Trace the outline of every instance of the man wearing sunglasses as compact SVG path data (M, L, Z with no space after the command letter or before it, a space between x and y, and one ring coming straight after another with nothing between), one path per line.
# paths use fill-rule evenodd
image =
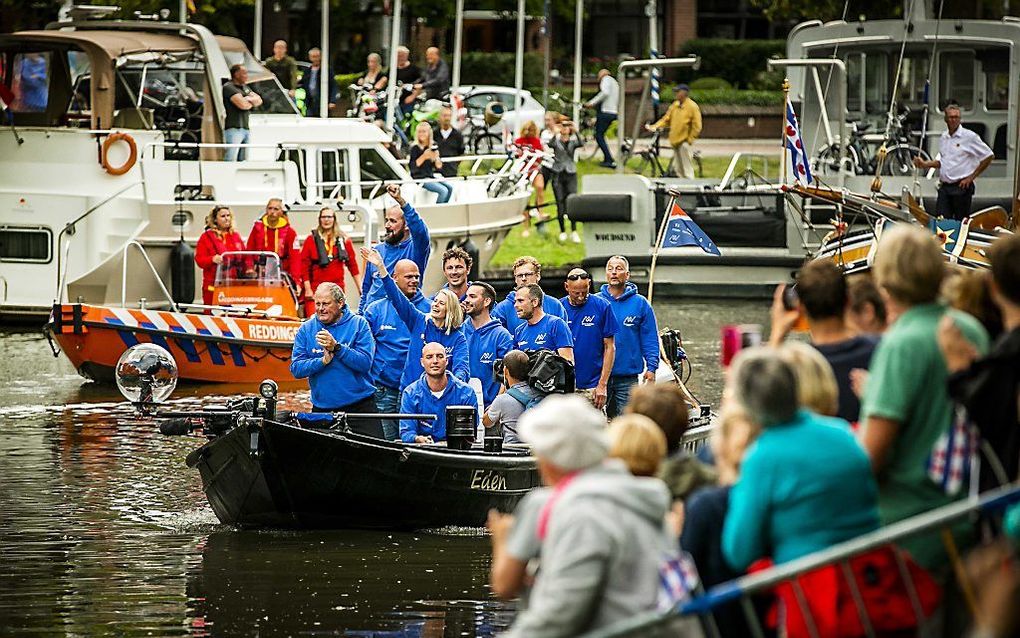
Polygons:
M541 277L541 265L533 256L522 256L515 261L512 268L514 279L514 288L532 284L539 284ZM510 292L506 298L498 304L492 312L492 317L500 322L513 335L519 327L526 322L517 315L515 308L515 303L517 292L515 290ZM559 300L551 296L545 295L542 304L542 309L545 314L555 316L566 321L566 316L565 310Z
M618 324L608 301L590 293L591 274L580 268L573 268L568 274L564 285L567 295L560 300L567 314L567 323L574 341L576 392L586 397L596 408L604 411L607 403L608 382L612 371L615 358L615 336L618 331Z

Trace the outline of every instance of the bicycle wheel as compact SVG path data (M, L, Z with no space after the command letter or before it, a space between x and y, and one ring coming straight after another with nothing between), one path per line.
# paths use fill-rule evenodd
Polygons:
M916 146L908 145L896 145L888 149L884 164L882 166L881 174L887 176L905 176L912 175L914 169L913 162L915 157L920 157L925 160L929 159L927 153L922 149Z
M840 147L834 144L821 150L812 160L812 173L820 175L835 176L840 172ZM853 174L863 174L861 167L862 165L858 156L857 150L853 147L847 148L847 155L845 159L853 170Z
M480 133L473 136L471 140L471 147L475 155L486 155L499 153L502 145L500 137L495 134L489 133Z

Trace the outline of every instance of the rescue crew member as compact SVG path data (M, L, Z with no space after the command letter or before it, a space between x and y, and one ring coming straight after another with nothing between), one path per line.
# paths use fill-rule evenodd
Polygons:
M473 265L473 258L461 246L454 246L443 253L442 257L443 271L447 281L442 288L450 291L456 295L460 302L464 302L469 286L468 275ZM435 294L431 297L435 299Z
M375 401L378 412L393 413L398 411L400 401L401 375L406 361L410 336L409 330L387 297L370 303L364 314L376 343L376 352L372 365L372 375L375 380ZM413 261L405 259L396 263L392 277L400 290L417 310L423 313L430 311L432 302L420 292L420 275L418 267ZM399 436L399 423L395 420L385 420L381 423L386 440L396 440Z
M607 416L611 419L619 415L628 401L631 389L642 376L646 382L654 382L659 360L658 330L655 315L648 300L638 293L636 285L630 282L629 261L624 257L616 254L607 261L606 270L607 284L603 285L598 295L610 303L619 327L616 337L616 355L608 385Z
M517 431L517 424L520 417L532 404L536 404L544 397L541 392L533 388L526 382L530 368L529 356L520 350L511 350L503 358L503 385L507 390L496 397L488 407L483 416L483 425L487 428L500 428L504 444L521 444Z
M551 350L572 363L574 362L573 339L569 328L564 320L556 316L546 314L543 309L543 301L544 293L538 284L528 284L517 288L517 293L514 304L517 315L524 322L517 329L514 336L514 348L523 351L540 350L544 349Z
M573 337L575 356L575 376L576 392L586 397L598 409L605 411L608 383L615 359L615 336L619 329L617 321L608 301L590 293L590 274L581 268L575 268L568 272L564 285L567 295L561 299L567 314L567 324Z
M296 285L300 282L299 269L299 256L294 247L297 239L296 233L290 223L284 210L282 200L278 198L272 198L267 202L264 215L259 219L255 221L247 241L247 250L254 251L275 252L280 258L281 271L292 277L292 285Z
M386 233L383 238L383 243L375 247L381 255L387 270L391 272L396 262L402 259L410 259L417 264L420 272L424 272L430 255L431 239L428 228L416 210L402 198L398 184L389 184L386 190L399 206L386 209L384 225ZM376 266L367 262L361 289L361 308L366 308L373 301L385 297L380 278L373 276L376 272Z
M308 378L314 412L329 412L376 413L374 398L375 389L371 379L371 366L375 351L375 344L367 320L349 310L343 290L333 282L321 283L314 293L316 314L304 322L295 335L290 370L296 379ZM354 432L382 438L382 426L378 420L348 419L348 425Z
M222 254L226 252L245 251L245 245L243 240L236 230L231 210L226 206L218 205L213 207L211 211L206 218L206 229L199 238L196 249L195 258L197 264L202 270L202 283L203 305L213 305L213 287L218 267L223 261Z
M939 147L940 159L926 160L918 156L914 158L914 165L922 169L939 169L939 181L936 214L942 217L959 220L970 215L973 196L975 191L974 182L994 159L994 153L978 134L962 126L960 106L951 103L944 108L944 118L948 129L940 137Z
M313 291L321 284L328 281L336 284L345 289L345 270L350 272L359 290L362 282L353 242L337 225L336 212L333 208L324 207L319 211L317 228L312 231L306 239L298 257L299 266L295 275L296 280L303 283L305 302L305 316L310 317L314 311Z
M474 282L468 288L465 299L462 304L470 321L464 321L464 329L467 340L471 378L480 381L483 407L489 406L500 392L500 382L493 378L493 365L495 361L503 358L512 348L513 338L507 330L497 321L492 318L490 312L496 301L496 294L492 286L484 282Z
M455 295L447 290L440 290L432 301L429 313L419 311L393 281L380 253L376 250L363 247L361 251L366 263L374 265L386 296L409 331L410 340L401 378L400 389L404 389L419 378L423 371L420 359L425 343L438 342L444 346L451 361L450 368L455 377L466 383L470 376L467 342L462 327L463 311Z
M420 362L423 372L420 377L406 388L401 395L400 412L406 414L436 414L436 420L428 423L412 419L400 419L400 439L406 443L430 444L446 439L446 408L450 406L460 406L475 407L476 401L474 390L447 371L447 356L446 349L441 343L429 342L423 347Z
M515 288L525 285L538 284L541 280L541 265L535 257L529 256L522 256L515 261L512 268ZM515 334L517 328L525 322L517 316L515 309L516 290L510 292L504 300L500 302L492 312L492 316L503 324L511 334ZM566 319L566 313L559 300L551 296L544 296L542 308L545 314L556 316L564 320Z

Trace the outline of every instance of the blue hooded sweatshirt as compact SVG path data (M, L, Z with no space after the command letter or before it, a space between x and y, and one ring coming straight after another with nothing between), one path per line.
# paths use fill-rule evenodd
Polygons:
M393 389L399 389L401 377L406 359L410 337L409 330L388 299L384 298L375 301L370 304L364 314L376 343L376 352L372 367L372 375L377 386L381 385ZM412 305L422 312L428 312L432 303L419 292L410 300Z
M465 294L458 296L458 301L462 302L466 300L466 291ZM438 294L439 290L428 297L429 300L434 300ZM449 283L445 283L440 289L449 289ZM470 287L475 282L468 281L466 286Z
M477 429L477 400L474 389L457 379L447 371L447 385L440 397L436 397L429 387L424 373L401 393L400 412L407 414L435 414L439 418L431 423L408 419L400 419L400 439L406 443L414 443L416 436L431 436L434 441L446 440L446 406L467 406L476 408L476 421L475 426Z
M499 302L493 310L490 316L499 321L513 336L519 326L525 323L525 320L518 318L514 306L516 295L515 291L511 291L503 301ZM566 321L566 313L560 301L546 293L543 298L543 310L545 314L558 317Z
M500 359L513 348L513 337L498 321L492 320L476 330L469 318L464 324L465 333L467 337L470 365L470 373L472 378L478 378L481 382L484 407L488 407L498 394L502 383L493 379L493 364L495 360Z
M298 330L295 336L290 369L296 379L309 378L312 405L317 408L327 409L345 407L373 395L375 391L370 370L375 352L375 343L367 321L344 307L339 319L330 325L325 325L315 316L307 320ZM327 330L340 345L329 364L323 364L324 349L316 342L315 335L322 329Z
M400 382L400 389L403 390L421 376L424 371L420 359L425 344L436 341L445 347L449 361L448 369L460 380L466 384L470 375L469 357L466 338L462 326L447 334L437 327L429 315L418 310L397 286L390 276L382 278L384 293L409 331L409 342Z
M379 252L388 271L392 273L396 263L403 259L410 259L418 265L420 273L424 274L431 250L430 235L427 225L417 212L409 203L405 203L402 209L407 227L410 231L410 237L395 245L383 242L374 246ZM360 307L363 313L372 302L385 296L374 265L369 263L365 267L361 296Z
M615 337L616 355L612 375L637 376L647 370L654 372L659 366L659 348L657 323L655 315L650 304L644 296L638 294L636 285L628 281L620 298L614 298L610 292L608 284L603 285L598 295L609 302L620 328Z
M569 300L569 296L562 297L561 301L568 315L567 323L573 337L576 385L576 389L591 389L597 386L602 373L605 348L604 339L615 336L620 329L614 314L605 298L590 293L582 306L573 306Z

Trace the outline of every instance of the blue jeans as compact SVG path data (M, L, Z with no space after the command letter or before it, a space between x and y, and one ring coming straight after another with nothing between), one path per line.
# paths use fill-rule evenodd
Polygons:
M607 113L599 111L596 118L594 137L597 144L603 153L604 163L613 163L613 158L606 141L605 134L609 127L617 118L616 114Z
M451 198L453 189L451 185L442 181L432 181L430 182L423 182L422 187L427 190L436 193L438 196L437 203L442 204L447 203Z
M233 128L228 128L224 130L224 139L226 144L246 144L250 142L250 133L249 129ZM224 161L244 161L246 158L246 148L232 147L226 149Z
M607 398L606 411L608 419L612 419L621 414L629 399L631 389L638 381L638 375L610 375L607 385Z
M382 385L378 385L375 394L375 402L378 413L395 413L399 411L400 391ZM382 420L383 437L387 440L392 441L399 439L399 426L398 421L390 419Z

